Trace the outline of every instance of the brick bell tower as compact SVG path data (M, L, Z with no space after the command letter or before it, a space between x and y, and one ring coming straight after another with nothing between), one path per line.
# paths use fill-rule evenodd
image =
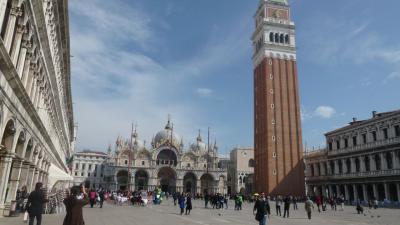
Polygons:
M271 195L287 195L304 196L305 189L300 110L296 57L295 34L295 26L291 19L290 8L287 0L260 0L255 17L255 30L252 36L254 51L253 57L254 69L254 116L255 170L255 191L264 192Z

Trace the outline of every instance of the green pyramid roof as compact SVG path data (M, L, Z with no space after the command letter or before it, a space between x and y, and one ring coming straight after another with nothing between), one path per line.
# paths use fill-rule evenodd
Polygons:
M286 5L288 5L288 0L268 0L272 3L276 3Z

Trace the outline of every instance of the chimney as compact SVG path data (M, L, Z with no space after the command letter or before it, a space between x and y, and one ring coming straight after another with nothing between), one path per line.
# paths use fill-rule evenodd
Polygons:
M377 115L377 111L372 111L372 115L374 119Z
M357 122L357 118L355 117L353 117L353 122Z

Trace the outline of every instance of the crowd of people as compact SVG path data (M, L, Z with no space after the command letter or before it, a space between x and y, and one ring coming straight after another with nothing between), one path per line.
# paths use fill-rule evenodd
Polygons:
M257 221L262 225L266 225L271 213L271 202L275 202L275 211L276 215L284 218L289 218L290 214L291 204L293 210L298 210L298 201L304 202L304 208L308 219L312 218L313 209L316 204L318 212L327 211L328 204L332 210L344 210L345 199L343 196L335 197L316 196L312 198L301 198L293 196L267 196L263 193L259 194L254 194L251 198L247 198L240 194L231 195L216 193L217 194L194 195L191 193L185 193L173 193L172 195L174 206L178 206L180 215L190 215L193 208L193 199L200 199L204 200L204 207L213 209L224 210L228 209L228 204L230 200L234 202L234 210L242 210L243 204L246 198L250 202L254 202L253 212ZM126 202L134 205L146 206L149 201L156 205L161 203L163 199L168 199L170 195L168 192L163 192L157 189L153 192L141 191L136 191L132 192L126 191L121 191L111 192L101 188L96 190L91 188L88 192L83 186L74 186L69 191L66 198L63 201L66 210L66 214L63 225L80 225L84 224L82 210L85 205L89 204L91 209L95 206L102 208L104 201L109 200L117 205L121 205ZM44 205L48 200L46 192L43 188L42 183L36 183L34 191L29 194L23 191L20 192L16 195L21 199L27 199L26 205L19 206L29 214L29 225L33 225L35 220L37 225L41 225L42 216ZM356 199L355 204L357 213L361 215L364 211L362 202ZM368 204L369 209L378 208L378 200L370 200ZM282 206L283 208L283 217L282 214Z

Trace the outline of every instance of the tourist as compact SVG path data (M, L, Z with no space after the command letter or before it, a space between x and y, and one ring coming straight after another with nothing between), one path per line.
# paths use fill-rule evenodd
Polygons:
M344 210L344 206L345 200L343 194L339 199L339 201L341 209L339 210L343 211Z
M356 208L357 214L362 214L363 212L363 208L361 204L361 202L362 201L358 200L356 202Z
M177 192L173 193L173 198L174 206L176 206L177 202L177 193L175 193Z
M243 196L239 194L238 197L238 210L242 210L243 198Z
M298 209L297 202L298 201L297 197L293 197L292 204L293 202L293 210L297 210Z
M266 201L266 206L267 214L270 215L271 215L270 204L270 196L267 196Z
M100 208L104 207L103 206L104 198L104 190L100 190L98 195L99 199Z
M192 204L191 195L192 194L188 193L186 199L186 210L185 214L188 215L189 215L191 210L192 210Z
M48 200L45 198L45 194L42 189L43 184L41 182L37 182L35 186L35 190L31 192L28 198L27 206L27 210L29 215L29 225L33 225L34 224L34 220L36 217L36 223L37 225L41 225L42 216L43 206Z
M90 203L90 207L93 208L93 207L96 202L96 200L97 194L95 190L91 189L89 193Z
M185 199L183 195L183 194L184 193L180 194L178 198L178 202L180 209L180 215L183 215L185 206Z
M312 209L314 209L314 207L313 203L308 196L307 199L305 203L305 210L307 214L309 220L311 220L311 217Z
M224 199L225 209L228 209L228 204L229 198L227 194L225 194Z
M261 196L256 200L253 210L253 214L255 214L255 218L258 222L259 220L259 225L266 225L267 221L267 215L269 216L267 208L267 202L265 198L265 194L261 192Z
M376 209L378 208L378 200L375 198L373 202L373 208Z
M283 218L287 217L288 219L289 217L289 213L291 198L288 196L286 196L284 200L284 213Z
M209 196L208 194L205 194L204 198L205 204L205 208L208 208Z
M84 225L83 214L82 210L83 206L89 203L89 200L84 187L75 186L71 188L70 194L65 200L64 198L64 203L66 207L66 215L64 219L63 225Z
M317 196L315 201L318 209L319 214L321 211L320 206L322 203L322 196Z
M277 196L276 199L276 213L278 217L278 215L281 216L281 208L282 200L280 196Z

